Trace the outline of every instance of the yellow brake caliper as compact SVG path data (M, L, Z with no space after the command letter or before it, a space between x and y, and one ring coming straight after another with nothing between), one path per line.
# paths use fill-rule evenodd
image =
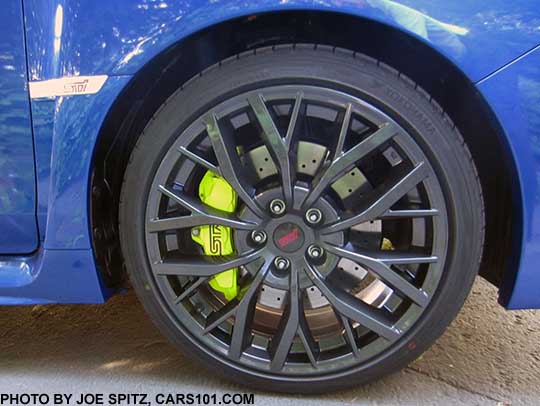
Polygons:
M198 192L201 201L205 204L216 209L226 212L231 213L236 210L237 202L237 194L227 181L223 178L210 171L207 171L200 183ZM232 228L219 225L203 225L205 226L194 227L191 233L192 239L203 248L204 254L210 256L219 256L234 254L234 247L232 237ZM209 280L209 285L215 290L224 294L226 300L233 300L238 294L238 285L237 280L238 272L238 268L233 268L216 275Z

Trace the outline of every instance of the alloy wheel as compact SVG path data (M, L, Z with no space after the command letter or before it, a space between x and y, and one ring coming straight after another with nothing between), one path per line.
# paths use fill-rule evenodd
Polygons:
M350 370L375 357L382 356L417 322L434 298L444 268L449 232L448 216L442 188L430 160L409 129L358 96L319 86L282 85L251 90L220 102L179 130L177 140L170 146L156 172L148 196L145 233L147 254L157 290L171 317L196 345L232 366L282 377L334 375ZM197 196L197 187L208 170L225 179L238 195L238 207L232 214L203 204ZM191 238L192 229L206 225L231 227L235 253L229 256L205 256ZM211 277L237 267L240 293L230 301L209 286Z

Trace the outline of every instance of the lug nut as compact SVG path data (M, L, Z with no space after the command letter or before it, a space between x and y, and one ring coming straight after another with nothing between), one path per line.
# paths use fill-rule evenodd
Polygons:
M288 269L290 264L289 260L283 257L276 257L274 260L274 265L278 270L282 271Z
M315 208L311 208L307 210L306 215L306 221L309 223L314 225L319 223L322 219L322 213L319 209Z
M307 255L313 259L319 259L323 256L324 252L324 250L320 247L316 245L310 245L307 250Z
M281 215L285 212L286 206L284 201L280 199L273 199L270 203L269 207L271 212L275 215Z
M266 240L266 233L263 231L258 230L254 230L251 234L251 237L254 243L255 242L257 244L263 244Z

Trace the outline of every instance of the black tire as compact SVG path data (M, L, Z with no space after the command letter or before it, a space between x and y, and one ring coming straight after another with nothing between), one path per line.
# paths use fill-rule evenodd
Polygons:
M463 305L479 268L484 240L484 213L481 187L472 157L458 130L437 103L412 81L390 67L358 53L324 46L292 45L259 49L235 56L209 68L177 90L160 108L143 131L133 151L125 174L119 210L121 244L126 266L135 290L150 317L163 333L185 354L208 368L209 372L241 384L264 390L310 393L325 392L368 382L401 369L425 351L443 332ZM156 284L147 253L145 234L145 219L149 190L159 164L184 127L212 105L247 90L282 83L314 84L354 94L383 111L407 130L428 158L442 188L448 213L448 248L441 279L428 306L407 333L380 354L344 371L293 377L249 368L225 360L211 348L202 348L194 343L191 333L181 326Z

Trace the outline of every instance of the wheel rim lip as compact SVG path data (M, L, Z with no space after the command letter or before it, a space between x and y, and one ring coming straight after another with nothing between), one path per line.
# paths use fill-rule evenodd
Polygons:
M319 91L330 92L335 98L336 106L344 106L347 102L354 101L362 117L366 117L370 121L376 123L382 120L396 124L412 141L414 145L401 145L406 144L401 138L395 141L406 154L407 158L414 162L422 161L429 165L431 176L422 183L429 197L439 192L443 204L439 206L440 218L448 219L444 190L437 180L436 172L431 165L431 161L414 139L413 135L403 129L396 121L373 105L353 95L325 87L305 85L282 85L261 88L236 95L207 110L215 111L218 116L223 117L239 109L244 103L237 100L246 99L249 94L263 93L268 101L284 98L283 93L291 95L299 91L304 92L306 100L328 103L328 99L321 97ZM166 295L172 297L170 288L165 290L159 278L152 272L152 278L155 283L152 287L159 295L162 301L162 305L176 325L186 334L192 338L192 342L207 353L237 369L245 367L252 375L256 370L264 376L285 377L287 373L293 380L305 375L306 371L302 370L304 363L300 369L296 369L294 364L286 364L280 373L274 373L261 368L257 362L251 363L243 363L229 359L222 343L209 334L210 342L218 345L207 348L205 344L200 342L178 317L170 303L174 299L167 299ZM397 347L397 343L406 337L411 326L407 325L411 317L415 319L412 325L418 325L421 319L420 314L427 312L435 298L433 298L423 311L413 303L396 323L396 327L402 328L405 332L399 340L379 351L377 345L372 354L364 348L365 356L356 359L352 354L346 354L347 359L352 356L353 364L345 369L349 372L356 369L362 369L370 358L379 358L387 353L389 349ZM152 182L153 190L160 173L167 171L162 168L172 164L171 169L179 158L170 153L180 146L189 146L197 138L203 127L200 122L202 115L179 134L165 155ZM437 232L436 227L437 221L433 221L433 252L436 246L443 252L438 263L431 265L430 273L438 275L435 279L427 275L423 285L430 284L425 290L434 293L446 266L448 243L446 234L441 240L441 233ZM148 247L157 236L150 233L145 228L145 242L150 268L153 261ZM345 371L332 371L331 367L327 372L320 370L306 376L311 376L315 378L323 376L341 376ZM153 207L148 197L145 215L148 219ZM334 364L335 359L320 362ZM241 360L246 361L248 354L244 353ZM440 268L434 273L431 268ZM448 229L451 224L446 219ZM267 241L272 237L268 234ZM378 337L377 342L383 339Z

